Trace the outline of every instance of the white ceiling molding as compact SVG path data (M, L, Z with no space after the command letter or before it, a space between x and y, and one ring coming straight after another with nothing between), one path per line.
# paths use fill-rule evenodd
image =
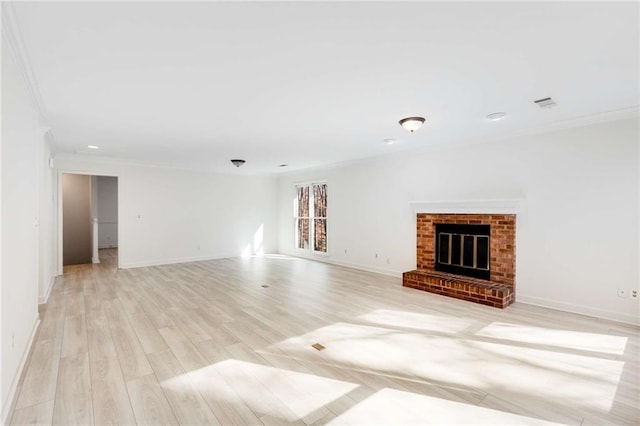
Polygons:
M457 149L462 146L469 145L477 145L499 143L517 138L540 135L567 130L574 128L627 119L640 119L640 105L639 105L584 116L550 123L534 127L513 131L502 135L485 138L465 138L444 143L435 143L429 146L419 148L411 150L416 153L433 152L440 152L451 149ZM360 159L355 161L345 162L346 164L357 163L366 159ZM318 166L317 168L324 168L328 166Z
M94 163L116 165L139 167L167 169L182 170L205 171L195 169L183 168L162 163L155 163L150 161L146 161L123 158L113 157L98 154L97 152L94 156L92 151L87 150L85 151L72 153L64 152L56 153L54 159L63 161L67 160L76 161L80 161L90 163Z
M30 60L24 45L23 41L15 15L13 2L2 2L0 9L0 13L2 22L2 35L11 49L19 70L23 78L32 99L33 104L40 116L40 122L47 122L44 106L38 85L33 73Z
M524 203L524 199L520 198L513 198L509 199L466 200L416 201L409 202L415 213L459 214L516 214L522 212Z
M607 111L600 112L553 122L512 132L507 136L496 140L501 140L507 138L513 138L554 132L567 129L595 124L640 117L640 105L634 105L628 107Z
M87 163L102 164L114 166L141 167L146 168L162 169L186 171L198 173L212 173L222 175L263 176L261 177L273 176L273 173L263 173L251 171L242 171L234 167L228 171L221 171L190 167L184 167L168 164L170 163L156 163L149 161L145 161L125 158L105 156L98 154L92 155L93 151L87 150L74 153L60 152L54 149L53 158L56 161L67 161ZM46 135L51 136L51 131Z

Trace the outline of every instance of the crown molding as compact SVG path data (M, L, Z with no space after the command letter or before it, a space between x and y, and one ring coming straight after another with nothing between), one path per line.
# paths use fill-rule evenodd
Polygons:
M629 119L640 119L640 105L633 105L627 107L559 120L535 126L519 128L500 135L492 136L485 138L476 139L468 137L436 143L432 145L408 150L398 151L398 153L407 152L423 153L468 147L485 144L498 144L515 139L547 134L584 127Z
M633 118L640 118L640 105L634 105L623 108L595 113L552 122L537 126L514 131L505 138L519 137L539 134L550 133L563 130L568 129L621 120Z
M20 32L15 12L13 3L3 1L0 8L1 23L3 40L7 43L15 59L19 71L24 81L35 108L40 117L40 122L47 122L44 105L37 82L35 78L29 57L24 45L23 39Z
M428 146L414 147L408 147L391 152L381 153L375 155L336 162L292 169L276 173L281 177L286 177L313 172L322 173L327 170L336 169L348 166L368 163L392 158L405 156L409 154L418 154L429 153L474 146L483 144L502 143L513 139L550 133L598 124L628 119L640 119L640 105L634 105L628 107L586 115L548 123L533 127L520 128L501 135L478 139L471 137L466 137L454 140L448 140L444 142L438 142Z
M175 165L168 163L164 163L118 157L105 156L97 154L93 155L86 153L78 152L74 153L64 152L56 152L53 156L54 163L58 166L60 161L72 161L87 164L91 164L118 167L135 167L150 168L170 170L200 173L249 177L275 177L276 175L272 173L258 173L246 172L242 174L225 172L214 169Z
M101 155L97 153L93 155L87 151L84 152L78 151L72 153L70 152L60 152L55 155L54 160L60 160L81 161L81 162L126 166L143 167L169 169L182 170L191 170L191 169L175 166L170 164L160 163L150 161ZM199 171L194 169L193 169L193 171Z

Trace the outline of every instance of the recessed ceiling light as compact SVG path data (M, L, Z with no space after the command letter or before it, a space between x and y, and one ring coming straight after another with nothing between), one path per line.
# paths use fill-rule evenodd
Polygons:
M289 165L287 164L280 164L279 167L286 167Z
M385 139L384 138L384 142L389 145L397 143L398 141L397 139L389 138Z
M87 148L92 149L101 149L97 146L93 145L89 145L88 147L87 145Z
M486 119L493 121L497 121L502 119L506 117L507 113L505 112L494 112L496 113L492 113L486 116Z

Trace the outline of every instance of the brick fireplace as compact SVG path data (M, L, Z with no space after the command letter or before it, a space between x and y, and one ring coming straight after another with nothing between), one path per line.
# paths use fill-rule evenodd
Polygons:
M515 301L515 240L516 214L472 213L417 213L416 227L417 253L417 269L403 273L403 286L430 292L495 307L504 308ZM436 242L436 232L437 226L446 231L439 234ZM476 248L484 245L484 254L475 251ZM473 230L477 228L483 231L480 235ZM482 270L480 275L472 270ZM488 244L488 260L486 250Z

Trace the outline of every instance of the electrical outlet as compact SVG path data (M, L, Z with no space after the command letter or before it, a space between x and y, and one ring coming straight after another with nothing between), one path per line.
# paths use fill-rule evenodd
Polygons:
M638 298L638 290L631 290L631 298L636 299Z
M12 333L11 344L11 349L14 349L15 343L15 332Z
M348 251L345 247L344 252L346 254L348 254Z
M378 255L376 252L374 257L376 258L374 259L378 259Z
M618 297L622 298L626 298L627 296L626 290L624 289L618 289Z

